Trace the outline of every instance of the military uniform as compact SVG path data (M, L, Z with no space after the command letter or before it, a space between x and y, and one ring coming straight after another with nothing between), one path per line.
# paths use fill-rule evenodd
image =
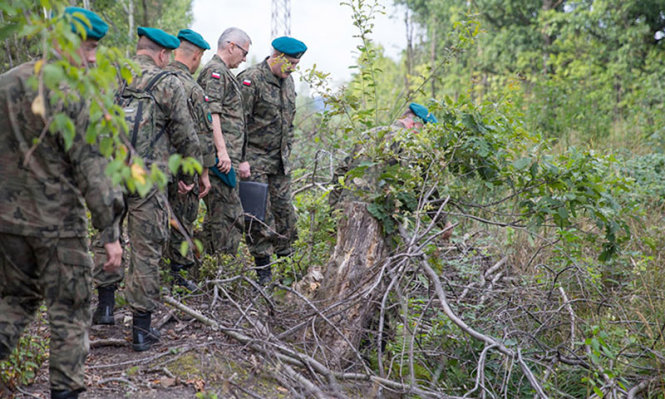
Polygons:
M127 228L131 250L125 295L133 311L141 313L149 313L155 310L160 288L159 267L163 249L169 237L167 201L166 195L158 190L154 190L143 198L135 194L126 195L128 213L127 218ZM172 74L167 74L154 85L152 94L157 104L154 116L158 130L168 125L167 134L160 135L155 131L151 137L138 136L134 147L147 165L155 164L163 171L168 174L167 162L172 148L185 157L192 157L201 162L199 143L194 125L189 112L186 93L177 77ZM148 55L138 55L133 59L141 69L141 74L135 77L128 87L137 90L146 87L153 77L162 71ZM112 285L121 281L122 274L111 274L101 269L101 263L96 261L95 284L102 287Z
M46 134L37 145L33 144L40 136L45 127L42 118L32 112L31 107L37 93L27 81L34 73L35 63L27 63L0 75L0 141L4 145L0 151L0 302L0 359L6 359L18 340L19 336L45 299L50 327L50 379L52 392L61 391L77 392L85 389L83 365L89 348L88 328L90 323L90 307L92 261L89 255L87 240L88 233L85 200L91 215L93 225L100 230L101 243L110 243L119 239L119 222L123 209L122 193L115 189L105 173L107 161L94 147L84 140L89 113L85 103L50 106L47 91L44 102L47 116L63 112L75 122L76 134L71 148L66 149L60 133Z
M293 140L293 124L295 113L295 89L292 75L282 80L273 74L266 59L261 63L249 68L238 75L241 86L247 120L247 149L246 158L251 167L252 175L249 180L269 184L269 196L265 222L267 226L257 223L248 222L247 228L250 251L255 258L269 257L273 252L279 255L288 255L297 236L295 211L291 202L291 183L289 159Z
M212 59L207 63L199 75L198 82L204 90L210 101L209 104L211 113L219 114L222 131L227 151L233 167L237 169L239 164L245 161L246 143L246 131L242 97L239 84L236 78L224 62L218 55L214 55ZM203 225L202 240L208 252L213 253L220 252L235 255L238 249L239 243L243 233L244 215L237 186L232 188L215 176L211 176L211 192L204 198L207 208L207 212Z
M187 66L180 62L174 61L165 69L174 73L182 84L186 94L189 113L196 126L203 162L203 167L207 168L215 165L214 146L212 139L212 120L208 104L208 100L202 89L194 79ZM178 194L178 181L185 178L181 173L170 181L168 188L168 199L174 214L178 219L189 236L193 236L193 225L198 215L199 202L198 193L198 185L195 181L195 189L185 194ZM167 251L167 255L173 265L188 267L194 264L195 260L191 246L185 255L182 255L180 250L181 244L185 239L181 232L176 228L172 227Z

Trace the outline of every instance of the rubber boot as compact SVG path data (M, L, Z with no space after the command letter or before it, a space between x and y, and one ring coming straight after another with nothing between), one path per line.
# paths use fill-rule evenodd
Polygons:
M114 299L115 286L107 286L105 287L98 287L98 295L99 301L96 309L91 320L93 325L115 325L114 314L115 297Z
M79 396L79 391L59 390L52 390L51 393L51 399L77 399Z
M173 279L173 284L176 284L185 288L192 292L197 290L198 286L192 281L184 278L181 273L181 270L186 270L186 266L181 265L177 264L171 264L171 275Z
M271 282L272 278L270 263L270 257L257 257L255 259L257 278L258 285L265 286Z
M159 342L160 332L151 327L151 312L135 312L133 315L133 343L132 347L134 351L145 351L150 349L153 343Z
M1 343L0 344L0 361L4 361L4 360L8 359L11 353L11 350L7 347Z

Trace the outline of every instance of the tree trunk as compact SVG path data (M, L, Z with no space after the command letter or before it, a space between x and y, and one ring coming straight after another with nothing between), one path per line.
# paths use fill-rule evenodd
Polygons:
M329 321L318 323L316 334L323 340L329 352L326 357L334 365L338 367L347 365L350 361L357 360L357 349L363 337L363 331L377 310L376 295L381 291L380 274L381 266L388 252L388 248L379 223L367 211L365 202L348 202L343 205L343 216L338 224L337 244L325 269L322 283L315 298L322 303L321 310L331 307Z

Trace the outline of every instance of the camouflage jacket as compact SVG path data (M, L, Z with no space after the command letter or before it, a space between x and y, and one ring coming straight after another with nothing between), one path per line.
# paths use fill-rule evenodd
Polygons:
M190 72L188 67L182 63L177 61L173 61L165 69L174 72L182 84L186 94L188 107L191 117L195 124L198 136L203 163L202 167L209 167L215 164L215 152L212 134L212 118L208 103L208 99L203 90L195 80Z
M245 161L245 156L247 141L244 111L240 86L236 78L219 56L215 54L212 59L206 64L199 75L198 82L210 100L209 105L212 113L220 115L221 128L229 157L236 168L240 162Z
M168 74L157 82L152 90L152 94L157 104L155 108L155 121L158 130L165 129L166 134L155 133L154 137L137 137L135 148L139 155L144 158L147 164L156 163L164 173L169 174L167 164L172 147L180 154L186 157L192 157L201 163L201 152L195 126L188 110L186 93L178 78L173 74ZM141 74L135 77L127 87L136 90L140 90L147 86L153 76L163 71L155 63L153 59L146 55L138 55L133 60L141 67Z
M65 106L61 104L51 105L47 99L44 103L46 119L58 113L64 113L73 120L76 132L72 146L66 151L61 133L47 134L35 145L45 127L45 122L40 116L33 113L31 107L37 93L27 81L34 73L34 62L20 65L0 76L0 140L3 144L0 155L0 232L33 237L86 237L88 232L85 202L90 210L93 224L101 233L101 240L105 243L119 239L119 221L124 208L122 192L116 188L105 174L107 162L94 145L87 144L84 138L87 127L89 114L87 106L83 101Z
M295 103L296 95L292 75L285 79L278 78L271 71L266 59L262 63L252 66L238 75L238 79L241 83L245 110L247 117L247 159L253 170L270 174L279 173L290 174L289 160L293 138L293 124L295 113Z
M361 193L374 193L379 190L382 173L387 165L395 164L398 160L389 158L385 163L380 161L374 152L397 155L400 151L399 143L396 139L397 134L407 128L402 121L398 120L389 126L379 126L362 133L360 140L352 149L348 155L336 167L333 176L333 189L329 194L329 203L331 207L335 207L345 201L354 201L361 200ZM367 167L359 176L351 177L344 185L349 189L344 189L339 183L340 178L346 176L348 172L361 165L366 163Z

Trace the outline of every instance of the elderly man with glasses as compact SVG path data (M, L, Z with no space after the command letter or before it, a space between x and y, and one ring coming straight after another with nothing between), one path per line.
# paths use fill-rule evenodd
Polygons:
M244 224L243 211L235 178L236 170L239 178L248 178L250 174L249 163L245 161L246 137L245 115L240 85L231 69L236 68L245 60L252 42L247 33L234 27L225 30L219 38L216 54L204 67L199 76L198 82L205 92L212 117L213 135L217 161L212 171L215 177L211 177L211 192L204 198L207 208L207 212L203 225L201 239L207 252L212 254L221 253L236 255L243 232Z

